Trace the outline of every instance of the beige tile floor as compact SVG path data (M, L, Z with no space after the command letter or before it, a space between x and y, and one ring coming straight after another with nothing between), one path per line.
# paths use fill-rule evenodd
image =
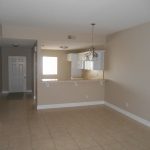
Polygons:
M48 110L37 111L32 107L33 100L27 95L10 95L5 97L1 97L0 104L0 150L150 150L150 128L142 125L104 106L87 107L66 109Z

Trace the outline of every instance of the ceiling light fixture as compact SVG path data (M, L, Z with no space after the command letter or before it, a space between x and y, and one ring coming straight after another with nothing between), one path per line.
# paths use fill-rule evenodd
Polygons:
M68 49L68 46L60 46L61 49Z
M76 39L77 38L73 35L69 35L68 34L67 39L72 40Z
M95 23L91 23L92 28L91 33L91 43L92 45L90 49L89 48L89 53L87 55L87 59L91 61L95 58L99 56L98 55L95 51L94 42L94 27L96 24Z
M19 47L19 44L15 43L16 44L11 44L13 48L14 47L16 48Z

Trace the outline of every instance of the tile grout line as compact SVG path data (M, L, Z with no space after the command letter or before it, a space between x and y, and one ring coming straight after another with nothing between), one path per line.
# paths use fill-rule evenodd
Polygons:
M53 136L52 136L50 131L48 127L47 120L46 122L46 117L44 115L45 112L42 113L44 114L42 114L44 122L48 130L48 133L51 138L55 148L55 150L58 150L56 146L55 140L54 140Z
M90 135L91 139L101 148L103 147L99 145L95 140L96 139L92 139L94 138ZM69 135L74 139L74 140L77 144L79 146L80 150L82 150L74 138L68 130ZM79 123L76 123L80 125L78 126L83 126L77 121L75 121ZM89 146L89 148L90 148L90 147ZM84 149L84 148L83 147L83 149ZM103 150L104 150L104 149L103 148Z

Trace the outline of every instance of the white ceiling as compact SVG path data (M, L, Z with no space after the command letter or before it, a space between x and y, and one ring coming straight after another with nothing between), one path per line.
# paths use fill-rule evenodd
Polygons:
M91 27L90 28L90 23L95 22L96 24L95 31L96 45L101 44L99 40L107 35L111 34L115 32L129 28L143 23L150 22L150 0L0 0L0 23L4 24L29 26L41 28L45 28L53 32L52 36L53 38L53 34L57 35L59 41L65 41L61 38L62 34L66 35L70 34L75 36L77 38L70 44L70 48L74 43L75 47L81 47L79 46L85 47L89 46L89 39ZM51 37L50 41L56 41L52 43L45 42L48 48L52 48L51 45L54 47L59 48L58 42ZM86 38L80 38L80 36L84 36Z

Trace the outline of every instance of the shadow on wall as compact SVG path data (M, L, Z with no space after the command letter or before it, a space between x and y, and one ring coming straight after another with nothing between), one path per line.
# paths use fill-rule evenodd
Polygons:
M106 101L118 106L124 109L129 110L127 109L131 106L129 106L129 102L132 106L132 102L135 101L136 98L135 97L137 97L138 93L135 91L134 91L132 87L129 87L121 83L110 80L106 80L105 87L105 99ZM137 98L138 100L139 98L139 97Z
M127 111L132 113L147 120L150 120L149 109L150 104L149 97L150 93L147 93L147 91L143 93L144 92L140 90L142 89L136 89L131 85L124 85L126 84L116 82L111 80L107 80L105 84L105 101L115 105L122 109L127 110Z

